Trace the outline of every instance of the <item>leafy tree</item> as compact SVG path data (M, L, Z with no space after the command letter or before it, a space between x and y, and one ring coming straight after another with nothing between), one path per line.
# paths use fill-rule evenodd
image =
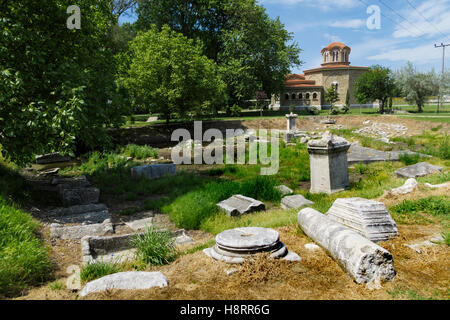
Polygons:
M379 65L375 65L370 68L358 78L355 84L355 96L358 103L365 103L379 100L380 104L380 113L384 113L387 100L393 95L395 88L394 79L390 69Z
M155 24L159 29L166 24L172 29L181 33L191 39L199 39L204 45L204 54L215 61L219 67L219 71L227 86L228 106L232 106L254 98L257 91L263 91L269 96L282 91L285 75L290 72L290 67L301 64L298 56L300 51L296 43L292 43L292 34L288 33L279 19L271 19L267 14L263 6L257 5L256 0L207 0L197 1L175 0L142 0L139 5L137 27L144 30Z
M218 75L217 68L214 62L203 55L201 44L185 37L181 34L171 30L168 26L163 26L160 32L155 26L145 33L140 33L130 44L129 50L125 54L121 55L120 82L133 96L135 105L145 106L151 113L161 113L168 123L173 115L184 117L209 113L217 103L223 103L224 84Z
M338 101L339 99L339 95L337 91L335 86L331 85L330 87L326 89L324 96L325 101L330 103L330 113L333 114L335 114L339 112L334 108L334 103Z
M395 74L396 85L400 89L401 95L409 104L416 104L418 108L418 112L423 112L423 107L427 96L439 93L439 85L437 77L433 71L426 73L422 73L417 71L411 62L409 62Z
M348 89L346 93L346 98L344 107L343 108L344 113L347 114L350 109L350 93Z
M109 4L109 0L82 0L76 1L82 12L81 29L70 30L65 26L69 15L65 12L72 2L68 0L24 0L22 1L1 1L0 7L0 140L3 155L21 163L29 162L33 154L57 151L72 153L105 144L110 140L106 128L120 124L122 120L120 99L114 81L115 66L110 45L110 28L114 21Z
M127 11L131 9L135 9L137 4L138 0L111 0L111 2L112 12L116 19L117 19Z

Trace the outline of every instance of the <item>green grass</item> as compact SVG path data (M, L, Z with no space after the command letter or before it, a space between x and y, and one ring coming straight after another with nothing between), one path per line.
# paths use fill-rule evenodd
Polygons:
M394 206L390 207L390 211L396 221L402 224L426 224L434 222L426 215L422 215L425 213L436 218L446 227L448 227L450 220L450 196L430 196L421 199L413 200L406 200Z
M55 280L49 284L49 288L54 291L58 291L66 288L66 286L63 281L59 280Z
M8 203L0 195L0 295L9 296L13 296L18 295L29 286L36 285L46 281L50 277L52 270L52 266L50 261L48 248L44 246L39 234L40 225L26 213Z
M170 218L177 226L187 229L198 229L205 220L219 213L219 209L216 204L221 201L232 196L234 194L241 194L246 196L264 201L270 201L279 202L281 198L280 192L274 188L278 184L275 180L266 176L258 176L241 182L233 181L226 181L212 182L199 189L191 191L171 201L168 197L169 204L162 206L161 211L168 214Z
M395 299L401 298L405 298L411 300L439 300L446 299L436 290L434 290L431 294L425 289L423 293L418 290L413 290L406 287L400 286L397 285L393 290L387 290L387 293L390 295Z
M422 157L418 154L417 153L415 154L402 153L399 157L399 161L406 165L410 165L418 163L421 159Z
M129 144L121 149L121 154L124 156L128 157L132 157L139 160L149 158L156 158L158 155L158 150L155 148L145 145L146 146L141 146L133 144Z
M80 273L80 280L84 283L89 282L107 275L123 271L123 267L118 263L112 262L107 262L97 261L95 262L89 262L81 268Z
M263 211L231 218L224 213L220 213L210 217L203 222L201 226L202 230L209 232L215 235L225 230L239 227L258 226L260 227L275 228L296 223L298 210L287 210L275 209L277 210Z
M152 265L162 265L167 264L176 259L178 253L174 245L174 239L169 231L159 231L150 226L143 235L137 235L132 241L134 247L136 247L136 255L138 259L144 263Z

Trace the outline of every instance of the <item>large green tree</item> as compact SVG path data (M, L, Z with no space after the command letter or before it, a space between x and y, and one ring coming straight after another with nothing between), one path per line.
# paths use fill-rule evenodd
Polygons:
M427 96L438 94L439 90L439 84L438 79L433 70L427 73L418 72L412 63L408 62L405 66L398 71L395 75L396 84L400 91L402 97L410 104L416 104L418 108L418 112L423 112L423 108Z
M141 33L130 43L129 50L121 56L122 61L120 83L129 90L135 105L140 106L144 105L150 112L162 114L168 123L172 116L186 117L209 113L218 103L223 103L224 91L225 86L218 74L217 67L214 62L203 55L202 45L172 30L167 26L163 26L160 32L155 26L145 33Z
M355 89L354 93L358 103L366 103L378 100L380 104L380 113L384 113L387 101L389 97L392 97L396 87L395 86L393 75L390 69L379 65L372 66L358 78L355 84Z
M267 14L264 7L257 4L256 0L141 0L137 9L138 15L137 27L146 30L153 24L160 28L166 24L191 39L199 39L204 45L204 53L218 64L220 72L227 85L228 106L241 103L245 100L253 99L257 91L264 91L268 97L282 90L285 75L289 73L291 67L300 64L299 56L300 50L292 40L292 34L286 31L283 24L278 19L271 19Z
M4 156L8 156L13 160L23 163L30 161L33 154L46 152L59 151L71 153L104 144L110 140L105 128L119 124L121 120L119 101L114 83L115 68L110 47L110 28L113 22L113 18L108 0L78 0L77 4L81 10L81 29L70 30L65 26L69 15L66 10L73 2L68 0L24 0L22 1L1 1L0 8L0 142Z

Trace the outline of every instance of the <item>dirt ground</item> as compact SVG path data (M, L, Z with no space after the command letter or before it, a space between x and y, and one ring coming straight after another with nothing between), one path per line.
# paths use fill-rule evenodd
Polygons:
M120 291L116 290L90 295L84 299L148 299L152 300L179 299L210 300L208 299L229 300L239 299L247 300L272 299L276 300L343 299L410 299L404 292L410 290L426 297L434 296L443 299L449 299L450 269L450 248L444 244L436 244L424 249L419 253L403 244L420 242L440 234L443 230L438 224L422 225L398 225L399 236L393 239L378 244L392 253L397 274L393 281L384 283L374 288L369 288L363 284L356 284L332 258L322 249L311 251L305 249L304 245L312 242L295 224L275 229L280 233L280 239L289 249L299 254L302 260L297 262L267 259L262 253L252 262L247 262L241 265L232 265L213 260L200 251L179 257L175 262L165 266L148 268L148 271L160 271L168 277L170 285L166 288L154 288L147 290ZM52 257L57 261L59 267L55 276L64 282L66 278L65 269L72 264L78 264L80 260L80 246L58 239L58 245L52 247ZM52 290L47 285L32 289L25 295L17 299L77 299L77 293L66 290ZM419 190L411 194L393 198L385 195L377 199L387 204L397 202L407 199L432 195L440 195L450 192L448 188L444 190ZM198 231L189 231L189 235L194 238L196 244L186 245L183 249L205 243L214 236ZM237 268L238 272L228 276L225 271Z
M400 118L394 115L366 116L350 116L340 115L338 116L328 116L301 117L297 118L297 129L307 131L325 130L327 128L341 128L346 129L359 127L363 127L365 121L370 121L370 125L374 122L381 124L396 124L403 125L408 128L406 136L421 134L423 130L428 130L433 127L442 126L441 132L450 132L450 125L447 123L435 123L427 121L418 121L411 119ZM273 119L266 119L242 121L241 125L249 129L275 129L286 130L286 119L282 118L275 118ZM319 122L327 118L333 119L337 121L335 125L326 125Z

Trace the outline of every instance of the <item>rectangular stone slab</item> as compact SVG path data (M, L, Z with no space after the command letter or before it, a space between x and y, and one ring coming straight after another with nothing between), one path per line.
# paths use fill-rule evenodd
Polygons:
M70 239L80 239L86 236L90 236L110 234L114 233L113 226L109 219L108 219L103 222L104 223L83 225L68 226L64 226L60 224L53 223L50 227L50 234L51 238Z
M265 206L263 202L247 197L238 194L231 197L218 203L217 206L226 211L229 216L235 216L265 209Z
M301 195L292 195L290 196L286 196L282 198L281 203L281 207L285 209L297 209L303 206L308 205L314 204L315 203L305 198Z
M150 165L138 166L131 168L131 176L136 179L141 178L139 177L144 177L149 180L158 179L170 175L176 175L176 164L152 164Z
M435 166L425 162L420 162L413 165L408 166L397 170L393 173L398 177L405 178L414 178L424 176L430 174L437 173L441 171L442 171L442 167Z
M97 188L90 187L88 188L62 189L60 192L60 196L63 204L66 207L77 205L89 204L98 203L100 195L100 190Z

